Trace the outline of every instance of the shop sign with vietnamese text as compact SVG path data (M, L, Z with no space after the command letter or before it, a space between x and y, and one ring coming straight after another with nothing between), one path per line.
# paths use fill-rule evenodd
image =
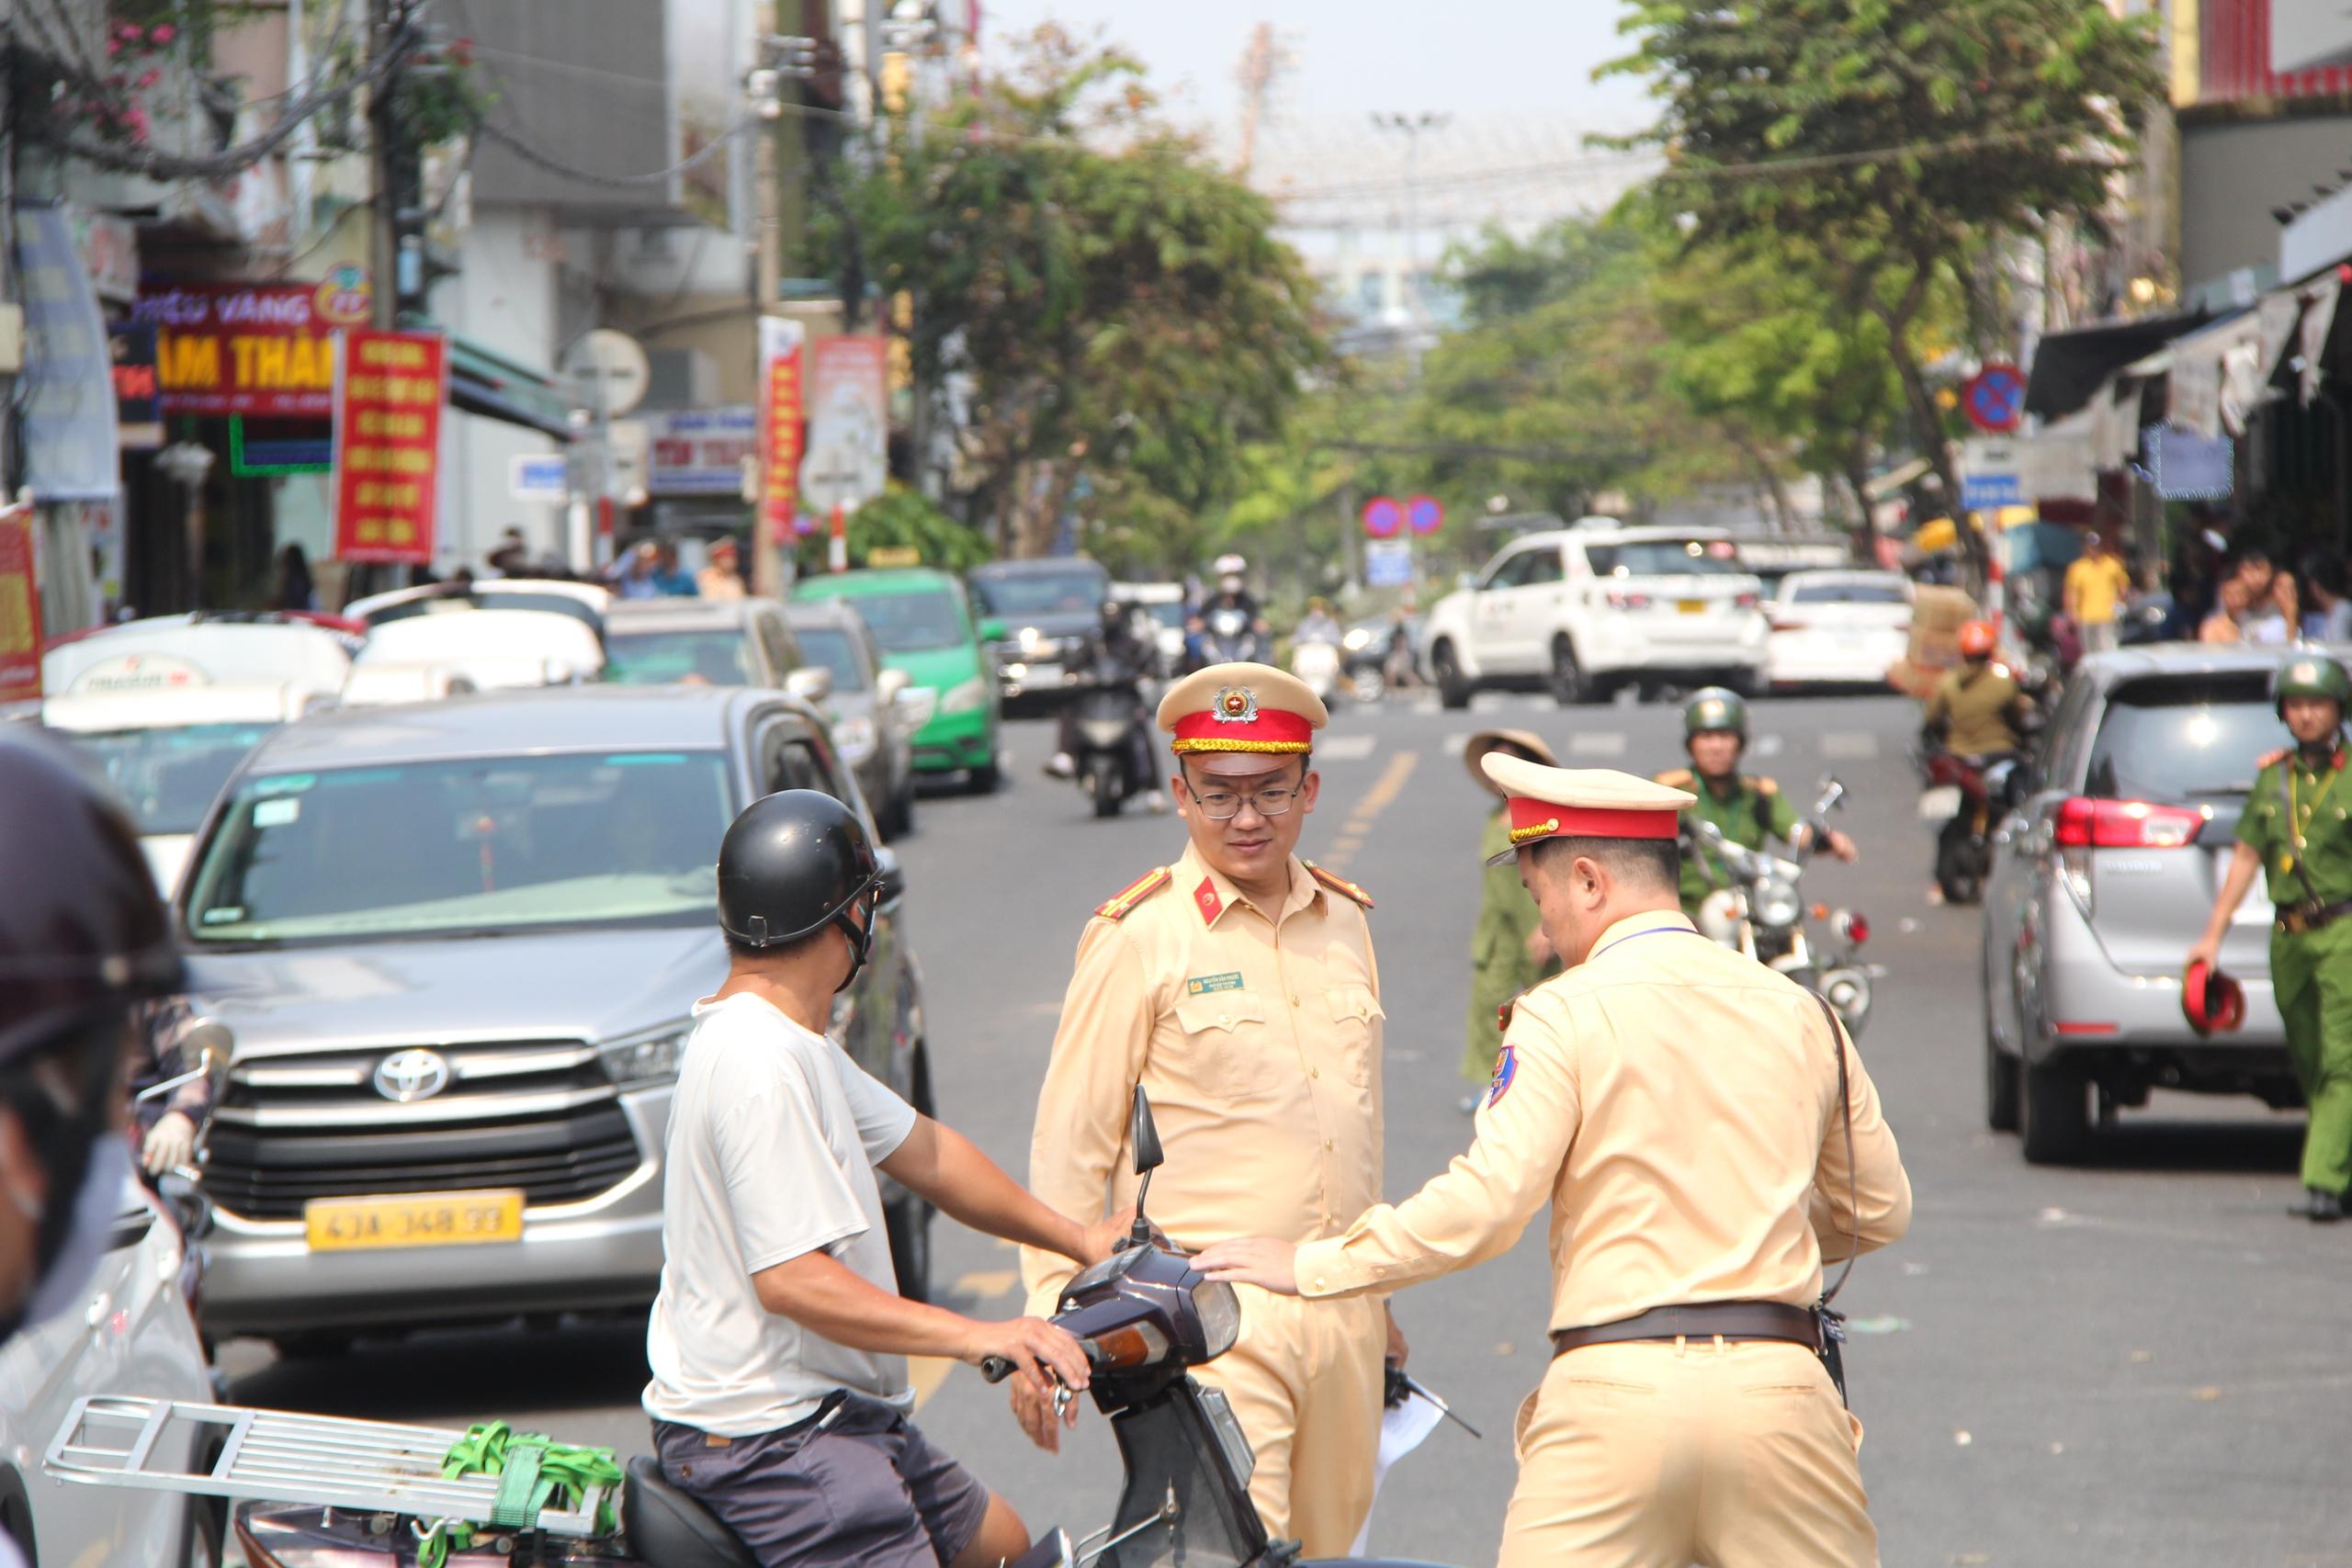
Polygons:
M42 627L34 535L34 513L29 506L17 505L0 511L0 703L37 699L41 695L40 667Z
M429 563L433 557L441 412L447 398L448 362L447 339L439 333L384 332L352 328L344 333L342 362L334 386L334 487L337 559L353 562Z
M803 363L805 327L797 321L767 317L760 321L763 478L761 512L771 540L789 541L799 504L797 476L803 454Z
M162 413L212 417L237 415L324 419L334 412L334 333L366 324L372 317L372 296L364 268L345 265L318 284L194 284L165 287L141 295L132 317L156 327L158 381Z

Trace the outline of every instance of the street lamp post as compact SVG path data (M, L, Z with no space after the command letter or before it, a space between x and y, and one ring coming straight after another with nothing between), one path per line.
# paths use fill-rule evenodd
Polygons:
M1453 118L1447 114L1425 111L1415 114L1397 112L1376 112L1371 117L1375 129L1402 134L1406 140L1406 230L1408 311L1415 339L1411 355L1417 372L1419 366L1419 336L1429 318L1421 293L1419 263L1419 155L1422 135L1442 129Z

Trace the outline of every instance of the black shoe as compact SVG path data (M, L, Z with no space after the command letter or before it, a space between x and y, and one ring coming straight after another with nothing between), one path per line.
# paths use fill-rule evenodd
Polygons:
M2335 1223L2345 1218L2344 1195L2318 1189L2307 1189L2305 1201L2290 1211L2315 1223Z

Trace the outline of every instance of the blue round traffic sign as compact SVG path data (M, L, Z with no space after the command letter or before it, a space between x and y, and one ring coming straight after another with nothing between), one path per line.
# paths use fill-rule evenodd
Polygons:
M1415 495L1406 502L1405 513L1409 526L1416 535L1427 535L1436 532L1443 523L1444 511L1441 502L1429 495Z
M2014 431L2023 420L2026 378L2017 366L2002 362L1988 363L1964 383L1962 393L1962 409L1973 425L1991 434Z
M1394 536L1407 523L1406 508L1391 496L1376 496L1365 503L1361 513L1363 526L1367 535L1379 539Z

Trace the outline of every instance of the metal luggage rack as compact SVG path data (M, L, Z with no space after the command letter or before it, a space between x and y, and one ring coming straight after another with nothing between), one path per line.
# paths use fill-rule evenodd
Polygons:
M66 1482L410 1516L424 1520L491 1520L500 1480L487 1474L445 1477L443 1460L463 1432L306 1414L120 1395L96 1395L77 1400L43 1458L46 1473ZM571 1510L550 1504L530 1527L552 1536L593 1538L605 1489L599 1489ZM183 1471L158 1462L159 1453L207 1452L217 1441L219 1456L208 1472Z

